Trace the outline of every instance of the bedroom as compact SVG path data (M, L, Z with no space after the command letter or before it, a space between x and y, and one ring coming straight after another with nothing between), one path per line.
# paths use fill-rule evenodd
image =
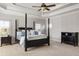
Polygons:
M67 45L67 44L60 44L61 43L61 32L79 32L78 30L79 30L78 26L79 22L78 19L79 17L78 16L79 14L78 13L79 13L78 9L79 10L78 6L79 6L79 4L75 3L72 4L72 3L66 4L66 3L58 3L58 4L56 4L56 7L54 8L53 7L50 7L50 9L51 11L46 11L46 12L42 13L42 11L37 11L39 8L34 8L32 6L38 5L38 6L41 5L41 3L40 4L37 3L37 4L34 4L34 3L29 3L29 4L28 3L23 4L23 3L20 3L20 4L19 3L8 3L8 4L2 3L2 4L0 3L1 8L0 9L1 11L0 11L0 18L1 20L7 20L10 21L10 23L11 25L10 25L10 29L11 31L9 31L10 33L9 34L10 36L12 36L12 45L2 45L2 47L0 47L1 51L3 52L3 54L0 54L0 55L22 55L21 53L23 53L23 55L41 55L40 53L42 53L42 55L63 55L63 53L66 53L66 54L64 54L65 55L67 54L67 55L79 55L77 52L78 52L78 49L79 47L76 48L76 52L74 51L74 52L72 52L70 50L72 48L73 50L72 51L75 49L75 47L72 46L72 45ZM16 31L24 31L24 32L27 32L25 31L26 27L29 29L29 32L31 30L34 29L34 28L37 29L38 31L39 29L42 30L42 32L43 34L48 34L49 33L50 36L50 46L46 45L44 46L43 45L39 47L28 48L28 50L25 52L25 49L22 48L22 47L19 46L20 43L19 44L16 44L17 42L15 42L17 40L15 39L16 35L15 35L16 34ZM12 50L13 51L13 49L15 50L20 48L20 50L18 50L18 52L16 53L16 51L15 52L12 52L13 54L10 54ZM10 47L11 50L10 50L10 52L7 52L7 50L3 49L7 47L7 48ZM53 48L56 49L54 53L52 52ZM50 19L50 24L48 24L48 19ZM46 5L51 5L52 3L49 4L46 4ZM49 31L48 31L48 25L49 25ZM45 41L47 45L48 41ZM62 53L61 54L58 53L61 51ZM67 51L67 52L64 52L64 49L65 49L65 51ZM69 52L71 52L71 53L68 53L68 50L69 50ZM58 47L60 50L57 50ZM15 22L17 20L17 24ZM27 26L25 24L27 22ZM38 34L37 32L34 33ZM27 21L24 20L27 19ZM43 38L45 38L44 35ZM2 48L4 51L2 51ZM20 50L23 50L20 52ZM40 52L37 52L37 51L40 51ZM37 52L36 54L34 52ZM24 28L23 30L22 28ZM4 51L6 51L6 53ZM47 50L48 52L46 52ZM56 54L54 54L56 52ZM31 54L32 52L33 54ZM39 32L40 35L40 32ZM24 45L23 45L24 48ZM8 54L5 54L8 53ZM46 54L49 53L49 54ZM53 11L55 11L53 12ZM27 16L26 15L27 14ZM63 20L63 19L65 19ZM51 31L49 32L49 31ZM38 42L36 41L36 42ZM54 41L56 41L54 42ZM37 45L35 44L35 45ZM11 47L13 47L11 48ZM60 47L62 47L60 48ZM12 48L14 48L12 49ZM37 50L35 51L35 50ZM27 35L27 34L26 35ZM33 34L34 35L34 34ZM42 37L42 36L41 37ZM35 42L35 41L34 41ZM44 43L44 42L43 43ZM34 44L34 43L33 43ZM42 49L43 48L43 49ZM33 50L32 50L33 49ZM44 52L43 51L44 51ZM57 51L57 52L56 51ZM62 51L63 51L63 52ZM43 52L43 53L42 53ZM20 53L20 54L19 53ZM74 54L75 53L75 54Z

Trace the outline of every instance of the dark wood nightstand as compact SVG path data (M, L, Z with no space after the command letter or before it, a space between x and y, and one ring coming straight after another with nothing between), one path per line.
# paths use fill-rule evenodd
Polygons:
M1 47L2 45L3 44L7 44L5 45L9 44L12 44L12 37L10 36L6 36L8 37L1 37Z

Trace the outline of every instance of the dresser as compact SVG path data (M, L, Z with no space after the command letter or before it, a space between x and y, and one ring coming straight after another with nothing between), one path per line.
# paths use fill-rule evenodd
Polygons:
M61 43L72 44L70 45L78 46L78 32L61 32Z

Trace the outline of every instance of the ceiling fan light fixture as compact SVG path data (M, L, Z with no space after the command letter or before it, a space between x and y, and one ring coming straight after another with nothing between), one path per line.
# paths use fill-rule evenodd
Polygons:
M43 7L41 7L41 11L44 11L45 8Z
M44 10L43 12L48 12L48 10Z
M39 11L46 12L49 10L45 9L45 7L41 7L41 10Z
M50 11L49 7L52 7L57 6L55 4L47 5L44 3L42 3L41 6L34 6L32 7L37 7L41 8L37 11L40 11L45 12Z

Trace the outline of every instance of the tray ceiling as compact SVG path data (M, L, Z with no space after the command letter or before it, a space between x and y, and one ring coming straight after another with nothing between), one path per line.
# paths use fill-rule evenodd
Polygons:
M8 10L9 11L22 12L27 13L25 12L33 13L33 15L36 11L37 14L36 15L38 14L41 15L39 14L43 12L38 11L39 8L31 7L34 6L41 6L42 3L13 3L15 4L11 3L0 3L0 10L4 10L3 12ZM46 3L46 5L56 4L56 6L54 7L49 7L50 11L44 12L44 14L49 14L53 12L56 13L57 12L58 14L58 11L71 6L74 6L76 4L74 3ZM3 9L1 9L1 8L2 8ZM70 9L71 9L71 8L70 7ZM65 9L65 10L66 10L67 9Z
M37 12L39 8L31 7L34 6L41 6L41 3L16 3L16 5L21 7L30 8L36 10ZM57 5L54 7L49 7L50 10L54 10L61 7L65 5L65 3L55 3ZM54 3L46 3L46 5L49 5L54 4Z

